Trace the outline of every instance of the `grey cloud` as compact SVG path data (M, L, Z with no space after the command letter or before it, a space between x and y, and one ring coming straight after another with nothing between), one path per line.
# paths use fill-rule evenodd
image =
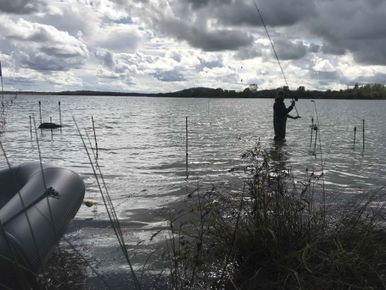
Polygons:
M310 78L317 81L320 88L320 89L324 88L327 89L331 88L331 84L334 83L346 83L346 79L336 71L322 71L310 70L309 72Z
M190 37L186 40L193 46L208 51L234 50L244 46L250 45L252 42L252 37L241 33L237 31L232 31L222 30L210 32L198 33L195 31L191 31Z
M3 18L0 24L0 32L13 42L19 44L18 47L23 47L25 46L30 48L34 46L42 48L42 50L50 51L51 54L56 54L60 56L86 56L88 52L86 45L75 37L72 36L66 32L58 30L55 27L26 21L20 18L18 22L15 22L7 18Z
M357 83L360 84L364 84L375 83L384 84L386 79L386 74L382 73L378 73L372 76L360 77L359 77L352 79L348 82L351 85L353 85Z
M101 26L101 20L97 18L94 13L87 13L88 11L86 8L72 9L68 6L64 6L66 7L61 7L61 13L59 16L56 12L51 13L47 13L44 17L34 16L30 18L31 21L36 22L47 25L52 25L57 29L62 31L66 31L72 35L76 35L80 33L87 36L91 35L94 32L95 28Z
M337 55L343 55L346 53L346 49L341 45L337 43L336 43L327 42L323 44L321 48L321 51L326 54Z
M315 15L315 5L314 1L306 0L289 0L285 1L279 0L272 0L268 1L260 1L257 7L262 15L265 24L269 26L288 26L296 23L303 19ZM232 5L227 6L223 6L218 10L214 5L213 10L216 16L222 23L235 25L244 24L263 26L254 2L252 1L241 1L239 2L233 2Z
M212 60L207 60L200 58L200 64L196 66L196 69L199 71L204 70L202 69L207 68L211 69L219 67L223 67L223 61L222 59Z
M235 58L241 60L252 59L256 57L262 56L262 52L260 48L258 48L251 46L253 47L244 47L238 50L235 54Z
M36 81L31 79L31 78L26 77L22 77L18 76L18 77L11 76L7 76L6 82L7 86L9 86L17 88L21 86L24 87L31 87L36 86Z
M177 62L181 62L181 58L182 59L180 54L176 53L177 52L172 52L171 57L173 59Z
M44 71L51 71L68 70L75 67L80 67L88 57L88 51L87 47L83 42L63 31L58 30L52 26L31 22L21 19L16 22L7 17L3 17L0 26L0 32L7 37L9 44L13 46L14 51L17 52L15 56L18 60L21 66Z
M326 53L341 55L348 51L352 53L357 62L365 64L386 64L386 31L384 28L386 25L386 18L384 12L386 9L386 1L382 1L374 0L370 1L366 0L360 0L342 1L334 0L326 1L319 1L318 16L311 20L307 23L311 33L315 34L324 40L322 51Z
M357 62L368 65L386 65L386 40L375 40L371 42L371 46L370 50L367 44L366 47L362 47L358 50L354 52L354 58Z
M111 53L108 51L97 51L95 54L97 58L101 59L103 62L104 66L111 68L114 66L114 61L112 53Z
M96 45L103 48L116 51L134 51L137 47L140 39L138 35L134 33L130 32L127 32L117 31L115 32L110 33L107 35L103 36L97 41Z
M199 9L207 6L211 4L212 5L214 5L218 7L220 5L229 4L233 1L231 0L184 0L181 2L183 2L187 3L191 5L193 9Z
M23 14L27 14L38 11L39 10L46 5L45 4L45 3L39 0L0 0L0 11L2 11L6 13Z
M305 18L313 17L316 13L316 7L314 1L306 0L290 0L286 1L278 0L272 0L268 1L262 1L260 5L259 9L263 14L264 19L267 25L274 26L287 26L292 25L296 23Z
M309 46L309 49L308 50L313 53L316 53L320 51L321 50L321 46L313 43L312 42Z
M66 59L49 56L45 54L34 51L29 52L31 53L25 53L20 55L18 61L20 66L23 67L32 69L40 71L66 71L71 68L75 68L80 67L83 63L82 59Z
M253 40L247 30L235 29L234 26L248 25L259 26L263 25L262 24L252 1L230 1L208 0L195 1L191 0L175 0L169 2L174 15L173 17L160 10L154 13L153 26L162 32L177 39L184 40L194 47L209 51L237 50L251 45ZM276 0L262 1L260 9L264 15L264 18L267 25L278 26L291 25L296 23L305 17L309 17L315 13L315 6L313 1L305 0L290 0L286 1ZM242 58L247 58L246 50L237 57ZM175 15L185 15L177 19ZM186 6L187 2L190 6Z
M291 29L295 25L308 35L314 37L321 37L323 45L306 48L300 45L281 48L282 59L297 59L304 56L306 51L337 55L342 55L350 51L357 62L365 64L386 64L386 18L383 13L386 9L386 0L324 0L320 1L300 0L266 0L257 2L265 22L270 27L279 26L289 33L298 33L295 28ZM249 28L262 25L255 7L253 1L185 0L170 0L170 6L175 15L187 15L178 21L170 20L170 15L164 16L162 12L155 14L161 31L178 39L185 40L192 46L208 51L239 50L235 57L241 59L247 59L255 56L245 48L251 44L245 31L238 29L238 33L232 33L235 26ZM205 24L210 22L216 24L210 31ZM271 33L276 32L271 27ZM215 35L221 35L218 39Z
M168 70L166 71L159 71L153 74L155 78L156 78L161 81L168 82L181 81L185 80L183 74L176 70Z
M276 48L279 58L279 59L286 60L296 60L301 58L305 56L307 52L307 48L303 43L302 41L294 41L296 42L286 40L284 39L279 39L275 41L275 44Z
M190 26L180 20L161 19L159 23L159 27L162 31L179 39L184 40L194 47L207 51L235 50L241 47L252 44L253 38L247 34L239 31L227 30L219 29L210 31L205 27L200 27Z
M40 51L45 53L46 55L63 58L74 58L84 55L77 50L56 45L52 45L50 46L42 46L40 49Z
M258 25L262 25L257 11L254 2L249 0L240 0L236 1L228 0L178 0L174 1L171 1L173 6L177 9L177 7L182 6L179 10L186 9L186 3L190 4L191 9L190 13L195 13L199 15L218 20L220 23L228 25L241 25L246 24L255 26ZM306 0L288 0L284 1L280 0L271 0L267 1L258 1L258 7L263 16L265 23L271 26L278 26L293 25L303 18L311 16L315 14L315 5L314 1Z
M336 81L340 76L337 71L324 71L310 70L310 73L311 77L316 79L320 82L322 81L327 82Z
M208 5L209 1L210 0L186 0L186 2L191 4L193 8L198 8L203 7Z

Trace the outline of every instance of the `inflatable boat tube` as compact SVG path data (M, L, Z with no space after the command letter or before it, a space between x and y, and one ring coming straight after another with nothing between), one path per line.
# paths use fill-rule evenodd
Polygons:
M50 252L64 234L69 223L76 214L82 203L85 191L85 186L79 175L67 169L47 166L42 167L39 162L27 163L11 169L0 170L0 273L3 278L8 271L24 269L34 274L42 267Z

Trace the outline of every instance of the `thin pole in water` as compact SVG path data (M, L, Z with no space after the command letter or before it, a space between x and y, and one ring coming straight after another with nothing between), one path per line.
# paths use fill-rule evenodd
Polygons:
M62 102L58 101L59 113L59 121L60 127L62 127L62 123L61 110L61 103Z
M94 136L95 145L96 159L98 159L98 145L96 135L95 125L93 116L91 116L92 120L92 124Z
M39 110L40 124L42 124L42 114L41 105L41 101L39 101Z
M354 146L355 148L356 140L356 133L357 129L358 128L354 127Z
M363 146L362 150L364 151L365 147L365 121L363 118L362 123L362 127L363 139L362 144L363 142Z
M188 166L188 118L186 115L186 179L188 180L189 175Z
M311 127L311 131L310 134L311 132L310 137L310 148L312 145L313 136L314 124L314 119L312 116L311 122L312 120Z
M32 118L30 114L29 118L30 132L31 140L33 136L32 125Z
M316 125L314 127L315 133L314 152L315 157L316 155L316 149L318 134L318 128Z
M51 127L51 138L53 141L53 127ZM50 124L53 125L52 121L52 117L50 115Z

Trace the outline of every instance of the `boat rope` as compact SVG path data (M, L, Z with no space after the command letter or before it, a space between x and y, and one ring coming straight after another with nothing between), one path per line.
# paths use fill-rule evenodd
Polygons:
M286 77L280 60L274 45L274 43L269 33L263 17L261 12L259 9L256 1L254 1L254 4L259 16L264 28L271 45L273 51L276 59L279 66L284 80L287 87L289 88L289 85ZM297 114L298 117L299 115L299 114L295 103L294 107ZM292 100L297 101L293 98L292 96Z
M73 115L73 120L77 129L78 133L80 137L87 155L95 178L97 183L98 188L100 192L110 221L119 244L128 264L133 277L134 282L137 289L142 289L142 288L133 268L125 243L124 239L119 222L108 191L104 193L102 189L101 183L99 180L98 175L87 146L84 138L76 121ZM105 184L103 188L108 188ZM102 177L102 181L104 180ZM100 173L100 167L99 170Z

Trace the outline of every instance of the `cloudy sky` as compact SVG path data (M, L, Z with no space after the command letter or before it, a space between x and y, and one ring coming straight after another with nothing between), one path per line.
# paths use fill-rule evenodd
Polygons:
M200 86L241 90L255 82L261 90L286 85L253 0L0 0L0 57L4 81L4 89L53 91L85 89L114 91L165 92ZM386 0L258 0L257 4L267 26L291 89L302 85L309 89L340 89L356 83L386 83Z

